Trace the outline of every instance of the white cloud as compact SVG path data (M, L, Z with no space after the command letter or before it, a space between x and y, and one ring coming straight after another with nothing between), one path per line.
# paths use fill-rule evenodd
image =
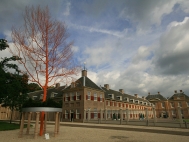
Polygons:
M70 15L70 8L71 4L72 3L68 2L66 3L66 7L63 13L63 15L68 16Z

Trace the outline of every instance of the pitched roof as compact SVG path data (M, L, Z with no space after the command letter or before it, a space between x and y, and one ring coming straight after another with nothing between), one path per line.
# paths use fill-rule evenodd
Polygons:
M77 80L75 82L75 86L77 87L81 87L85 86L91 88L103 91L101 88L92 81L86 76L85 77L81 77ZM64 90L66 90L71 89L71 85L69 86Z
M106 99L110 99L110 96L107 94L114 94L114 100L121 101L121 100L119 100L118 96L122 96L122 97L122 101L126 101L126 98L137 100L142 101L148 103L150 102L147 100L145 100L142 98L137 97L137 98L134 96L127 94L124 93L123 95L121 92L110 89L108 90L104 87L101 88L105 91L105 97Z
M149 95L145 98L148 100L155 99L164 100L168 100L160 94L156 94L154 95Z
M53 94L55 94L54 98L58 98L62 97L63 93L62 91L67 87L65 86L61 86L59 87L51 88L47 89L47 99L51 97L51 94L55 93ZM43 94L43 90L39 90L37 91L28 93L29 97L31 97L36 96L35 100L39 100L40 99L40 95Z
M185 93L184 95L184 92L179 92L181 93L176 93L169 98L169 100L173 100L175 96L176 97L185 97L185 99L189 99L189 95L188 97Z

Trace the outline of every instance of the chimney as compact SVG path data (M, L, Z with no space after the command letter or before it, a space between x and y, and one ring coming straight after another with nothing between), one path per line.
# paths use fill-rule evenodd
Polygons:
M148 92L148 95L150 95L150 92Z
M143 95L142 98L143 99L145 100L145 97Z
M177 90L175 90L175 93L177 93Z
M134 94L135 97L138 98L138 94Z
M104 84L104 86L108 91L109 89L109 84Z
M85 77L83 76L87 77L87 70L83 69L85 70L82 70L82 77Z
M180 93L182 93L182 90L180 90Z
M124 94L124 90L123 89L119 89L119 93L120 91L123 95Z
M60 83L56 83L56 88L59 88L60 87Z
M158 95L160 95L160 92L158 92Z

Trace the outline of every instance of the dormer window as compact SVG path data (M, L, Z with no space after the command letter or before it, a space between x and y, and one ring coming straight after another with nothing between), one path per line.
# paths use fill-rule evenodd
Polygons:
M117 96L118 99L122 101L122 96Z
M108 94L108 97L109 95L111 99L114 99L114 94Z
M140 101L141 106L143 103L143 101Z
M43 98L43 94L40 95L40 100L44 99Z
M139 100L135 100L135 103L139 104Z
M135 99L130 99L130 103L131 101L133 104L134 100Z
M50 97L53 98L59 93L52 92Z
M35 100L37 99L37 96L32 96L32 99Z

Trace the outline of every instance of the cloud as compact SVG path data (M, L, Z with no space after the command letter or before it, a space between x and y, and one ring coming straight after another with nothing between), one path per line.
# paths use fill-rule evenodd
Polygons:
M71 4L72 3L68 2L66 4L65 12L64 10L63 15L68 16L70 15L70 8Z
M172 75L187 74L189 69L189 66L187 66L189 63L189 49L188 47L189 43L188 38L189 40L189 28L188 30L189 24L189 18L187 17L181 22L177 22L175 21L169 24L171 25L168 26L168 30L160 37L159 44L154 52L156 55L153 61L155 65L155 68L156 72L160 72L160 73L168 75Z

